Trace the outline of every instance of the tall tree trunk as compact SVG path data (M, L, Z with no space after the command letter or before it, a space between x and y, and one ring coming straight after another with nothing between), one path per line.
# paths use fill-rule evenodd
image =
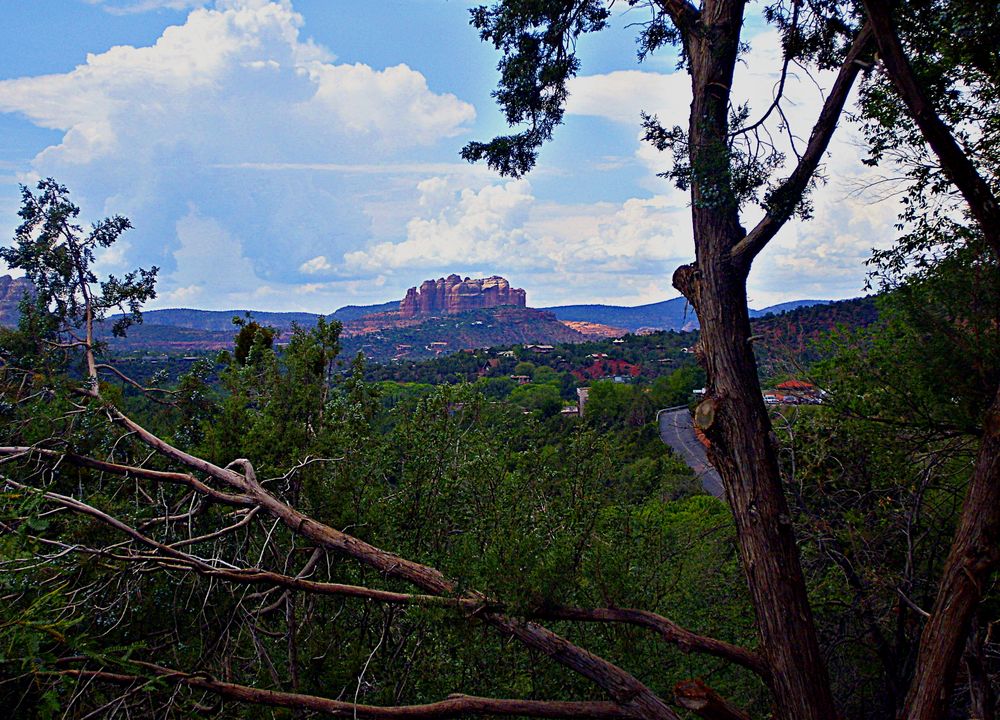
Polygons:
M1000 561L1000 390L986 415L984 433L952 546L946 562L931 615L923 629L915 673L902 717L908 720L939 720L946 716L951 691L973 619L990 576Z
M689 135L692 172L692 211L697 263L677 269L673 284L692 302L701 324L700 357L708 376L708 392L695 418L711 441L710 457L721 475L735 519L742 563L749 585L764 654L773 675L772 686L778 717L788 720L834 720L835 714L827 671L819 647L780 474L770 421L762 398L752 346L746 294L747 266L735 262L731 251L747 234L740 224L729 172L729 97L742 23L743 2L706 2L702 9L702 28L691 36L690 53L693 99Z
M950 696L968 634L986 584L1000 561L1000 393L998 389L984 418L983 436L953 543L946 562L931 615L921 635L915 673L901 717L910 720L939 720L946 715ZM887 75L949 178L960 192L994 256L994 262L1000 262L1000 201L956 140L951 128L943 121L913 71L893 22L890 3L864 0Z
M696 420L711 441L710 458L721 475L734 516L743 568L748 580L764 654L772 675L772 686L779 717L789 720L833 720L835 714L827 671L819 647L788 508L782 486L770 421L761 394L751 343L744 281L723 261L707 258L699 260L693 273L688 265L679 275L697 275L690 284L681 278L678 287L687 287L701 323L701 352L708 376L708 395L697 411Z

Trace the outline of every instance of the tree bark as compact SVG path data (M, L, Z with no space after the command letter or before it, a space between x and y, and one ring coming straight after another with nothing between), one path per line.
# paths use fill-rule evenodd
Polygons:
M699 679L678 682L675 687L675 702L680 706L707 720L750 720L750 716L721 696Z
M700 322L699 358L707 371L708 391L695 419L711 441L710 458L722 477L735 520L742 564L747 578L761 638L762 653L770 669L777 716L789 720L834 720L835 713L828 675L819 645L780 475L770 420L763 402L752 345L746 294L746 279L750 264L734 258L732 250L748 235L739 222L738 206L730 184L728 149L729 98L743 19L743 2L723 1L703 3L701 28L689 38L693 98L689 135L692 175L692 213L697 262L677 269L673 284L692 302Z
M972 624L965 650L964 663L966 667L970 694L969 713L970 720L995 720L996 697L991 684L987 669L987 662L983 645L983 638L980 633L980 625L977 618Z
M911 720L938 720L946 715L952 689L969 632L986 584L1000 561L1000 391L999 387L984 418L983 435L954 540L946 562L931 615L921 635L915 672L901 717ZM996 262L1000 262L1000 204L986 181L956 141L953 133L937 112L914 73L893 23L890 3L863 0L886 73L945 172L961 193L986 240Z
M952 546L946 561L933 609L921 635L916 668L901 718L908 720L939 720L946 717L951 692L970 629L989 578L1000 562L1000 390L987 413L983 436Z

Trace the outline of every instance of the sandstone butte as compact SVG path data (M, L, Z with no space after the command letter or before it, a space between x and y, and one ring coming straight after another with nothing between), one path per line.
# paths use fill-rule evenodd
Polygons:
M445 278L424 281L419 287L410 288L401 302L399 313L401 318L411 318L418 315L435 314L453 314L473 310L508 305L520 307L526 307L526 295L524 289L512 288L506 279L498 276L477 279L463 278L453 273Z
M34 286L25 278L14 278L8 275L2 275L0 279L0 326L13 326L17 325L19 314L19 304L24 294L34 294Z

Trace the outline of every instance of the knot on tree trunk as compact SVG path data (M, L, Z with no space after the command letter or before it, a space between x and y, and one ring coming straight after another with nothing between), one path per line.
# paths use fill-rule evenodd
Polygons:
M716 398L712 397L707 397L696 407L694 417L694 422L696 426L703 431L708 431L714 423L718 407L718 402Z
M697 312L697 285L700 274L695 263L690 263L678 267L673 274L672 281L673 286L694 306Z
M675 685L674 692L677 705L693 712L699 716L711 720L749 720L749 716L717 693L699 678L680 681Z

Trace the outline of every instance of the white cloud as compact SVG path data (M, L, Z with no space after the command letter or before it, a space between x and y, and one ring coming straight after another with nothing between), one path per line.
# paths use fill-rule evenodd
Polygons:
M498 184L484 167L444 161L456 157L430 154L444 140L462 134L475 119L473 106L429 84L413 60L387 68L337 62L332 52L304 37L304 22L288 0L94 0L109 12L195 8L182 24L166 29L151 47L116 47L87 57L86 62L65 73L0 81L0 112L18 112L37 125L61 132L61 141L39 153L21 181L50 174L70 186L88 217L123 212L137 225L113 260L115 267L162 265L160 306L182 302L225 307L247 306L258 298L275 308L329 310L346 301L382 301L426 275L464 270L506 274L530 291L537 305L565 301L649 302L677 295L668 285L673 269L693 256L688 197L656 176L671 160L635 138L633 145L594 151L593 170L629 179L639 167L646 195L630 199L586 204L572 200L573 177L538 179L561 169L542 164L534 187L525 181ZM892 206L865 207L848 199L843 184L860 177L856 153L842 128L826 170L835 181L818 195L815 220L786 227L761 257L750 281L755 298L829 297L859 288L864 271L860 261L877 238L891 234ZM573 79L567 121L585 115L637 130L640 110L658 114L664 125L686 124L691 96L686 74L628 70ZM748 68L740 66L735 86L760 112L770 100L779 65L774 33L754 37ZM789 83L791 120L805 135L821 100L811 81L800 77Z
M160 293L158 298L161 302L166 301L169 305L182 304L188 303L198 298L202 293L202 287L198 285L189 285L187 286L177 287L169 291Z
M88 217L121 212L134 220L130 264L163 265L163 277L175 270L178 226L192 202L231 236L241 238L244 254L271 287L300 279L299 266L318 255L338 256L368 236L370 222L359 194L386 195L391 190L384 180L361 186L364 174L411 174L455 168L459 163L422 163L435 144L462 131L475 117L474 107L452 95L432 90L421 72L402 64L380 69L360 64L337 64L332 53L302 35L304 21L287 0L219 0L213 7L193 9L182 24L167 27L152 46L119 46L87 56L86 61L68 72L0 81L0 112L18 113L38 126L59 131L62 139L38 153L21 179L30 183L30 176L52 176L69 186ZM293 168L316 169L321 166L344 171L293 173ZM274 172L250 173L247 168L266 168Z
M198 208L192 206L186 215L176 223L176 233L180 246L173 254L177 267L162 280L168 293L181 290L189 297L200 295L224 296L238 294L256 289L261 283L250 260L245 256L243 244L229 233L218 221L202 214Z
M177 221L175 231L179 245L172 255L174 269L161 273L157 298L150 306L154 308L173 307L181 305L220 310L245 309L262 309L278 311L301 311L330 312L345 303L345 297L361 297L367 302L364 292L387 284L384 277L362 280L341 280L303 284L296 282L272 282L263 277L258 263L247 256L246 243L226 229L218 220L204 213L201 208L191 205L184 216ZM316 257L314 265L328 264L325 258Z
M495 263L510 255L524 239L523 224L527 217L527 210L534 201L528 181L523 180L510 182L503 185L490 185L477 192L470 189L463 190L455 203L442 205L455 196L445 190L443 178L426 180L418 186L422 193L421 204L432 211L429 217L414 218L407 225L407 238L401 242L382 242L365 251L345 253L345 263L350 268L365 271L373 271L385 268L430 268L470 262Z
M63 143L46 151L46 159L82 164L121 150L143 150L143 145L170 146L195 152L200 160L244 159L248 150L301 146L305 137L315 146L368 141L386 149L425 144L456 134L476 116L472 106L449 94L434 94L421 74L402 64L379 71L362 64L336 65L329 52L299 36L302 18L286 3L245 0L221 4L223 9L194 10L183 25L168 27L152 47L117 46L101 54L89 54L86 62L68 73L0 81L0 111L22 113L40 126L64 131Z
M131 247L130 241L126 238L119 238L115 244L106 248L99 248L95 254L95 261L91 266L93 270L99 277L111 273L119 274L123 272L127 272L132 269L128 263L127 256Z
M221 169L237 169L278 172L287 171L326 172L343 174L372 175L407 175L452 174L492 177L492 172L486 166L463 163L426 162L422 163L316 163L284 162L241 162L243 163L218 164L213 167Z
M861 154L849 123L844 119L833 140L822 171L831 181L814 192L815 215L808 221L791 221L758 259L748 284L755 301L767 303L807 296L822 298L855 296L863 292L866 261L873 246L886 246L897 234L893 226L899 209L895 201L871 205L868 198L851 191L874 178L877 172L860 164ZM691 99L690 80L683 72L660 73L628 70L573 79L567 114L597 117L635 127L641 110L656 115L664 127L687 126ZM750 52L736 68L733 103L750 102L751 120L761 115L773 100L781 65L780 41L777 33L768 31L753 37ZM797 150L802 150L825 97L814 81L823 87L831 86L834 72L819 73L814 79L792 70L786 82L783 108L796 137ZM671 167L672 157L643 142L637 132L635 157L649 172L642 184L658 198L672 197L675 204L686 203L688 199L655 175ZM771 118L771 135L788 159L785 175L794 167L795 156L789 141L777 128L780 119L775 112ZM642 219L633 217L622 223L613 240L628 246L629 233L653 232ZM687 254L693 254L689 220L682 228L673 228L673 247L688 247ZM743 223L750 228L760 214L748 207Z
M660 115L665 123L664 117L672 118L672 122L685 122L690 103L690 81L685 73L659 73L636 70L622 70L604 74L574 77L569 84L570 95L566 108L566 114L601 117L618 122L637 126L641 119L641 112Z
M472 106L460 101L453 95L435 95L430 92L425 77L404 64L377 71L364 64L336 65L325 63L313 63L307 66L309 77L316 87L315 95L299 107L300 115L317 124L334 120L337 125L362 138L371 138L383 147L392 148L433 142L439 138L457 135L476 116Z
M307 274L315 274L325 272L330 270L334 267L329 262L325 256L321 255L313 258L303 263L299 268L300 272Z
M661 300L669 293L669 274L689 253L690 222L686 206L667 196L591 205L573 205L538 202L527 179L491 185L478 189L456 189L454 180L438 177L419 183L421 214L408 222L405 240L378 242L365 249L344 254L344 272L412 273L421 268L426 276L452 272L505 274L532 291L535 304L598 299L638 302Z

